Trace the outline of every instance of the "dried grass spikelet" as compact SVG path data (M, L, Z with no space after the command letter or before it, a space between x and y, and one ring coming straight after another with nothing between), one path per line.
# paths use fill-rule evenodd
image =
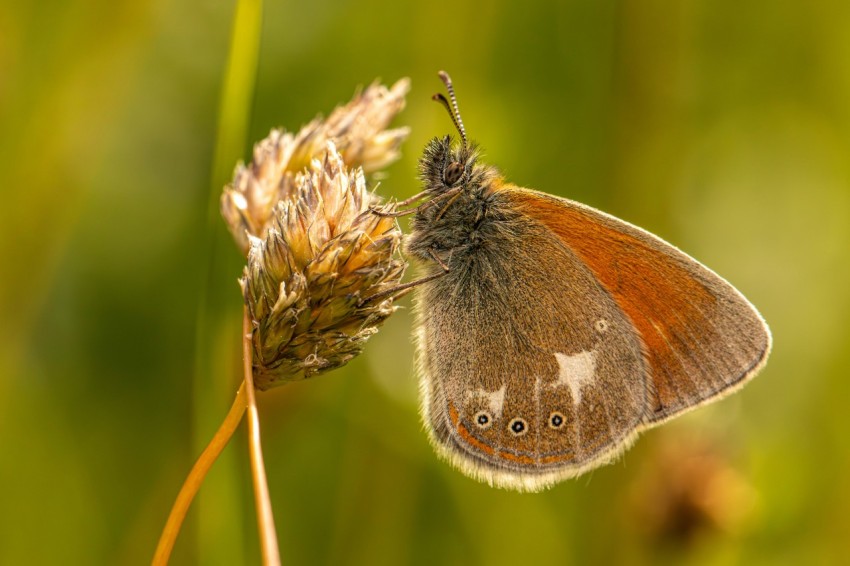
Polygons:
M327 142L325 156L320 160L315 158L306 171L295 176L285 192L288 197L278 203L273 210L272 221L265 238L252 237L247 266L241 285L255 328L253 335L255 385L262 390L286 382L302 379L341 366L360 353L366 341L395 309L392 296L383 296L372 301L366 299L398 285L406 265L395 257L402 235L394 219L375 215L369 210L372 200L361 169L349 169L332 142Z
M360 352L366 340L393 311L393 294L384 292L398 285L407 264L396 258L402 235L395 221L369 212L379 201L367 192L364 174L375 172L398 158L400 145L408 134L408 128L387 129L388 124L403 107L410 82L404 78L389 88L375 83L356 95L347 105L336 108L327 119L316 118L295 134L276 129L255 146L251 164L237 167L233 182L225 188L221 203L221 212L238 245L249 259L240 283L254 328L252 336L255 386L260 389L307 377L341 366ZM379 293L385 293L371 301L367 300Z
M324 152L328 141L333 141L347 167L361 167L366 174L380 170L398 158L400 145L409 133L409 128L387 129L388 124L404 107L406 94L409 89L409 80L401 79L390 88L374 83L356 95L349 103L334 110L327 119L317 118L305 126L296 134L274 129L268 137L255 146L251 165L237 167L233 182L225 188L221 203L221 211L237 243L246 255L250 247L250 236L264 237L273 222L273 210L279 201L288 199L294 175L310 165L310 161Z

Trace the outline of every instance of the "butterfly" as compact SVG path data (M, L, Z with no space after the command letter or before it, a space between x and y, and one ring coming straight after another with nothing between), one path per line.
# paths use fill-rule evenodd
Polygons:
M450 99L439 93L433 97L446 107L461 138L437 137L428 143L418 165L425 191L397 205L423 201L412 209L397 209L394 215L414 214L405 250L422 264L425 275L404 287L417 287L417 333L422 418L437 452L467 475L495 486L534 492L612 461L630 445L640 432L739 389L763 367L771 347L770 331L755 307L724 279L670 244L644 230L577 202L507 183L496 168L482 162L477 146L468 141L450 77L440 72Z

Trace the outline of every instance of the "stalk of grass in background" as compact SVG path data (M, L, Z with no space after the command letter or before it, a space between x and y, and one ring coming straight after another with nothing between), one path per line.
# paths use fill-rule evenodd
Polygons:
M241 310L233 299L234 286L221 284L221 280L232 281L233 272L222 268L222 252L229 244L221 229L218 203L222 186L229 180L234 163L243 157L246 145L257 73L263 9L262 0L236 0L227 65L222 80L217 129L208 200L205 231L205 268L200 282L196 332L195 370L193 391L194 453L199 453L220 421L223 408L231 401L236 384L234 379L239 351L238 333L241 328ZM230 450L220 458L197 502L196 552L199 562L239 563L244 560L243 530L233 526L244 524L243 513L246 508L241 487L239 455Z

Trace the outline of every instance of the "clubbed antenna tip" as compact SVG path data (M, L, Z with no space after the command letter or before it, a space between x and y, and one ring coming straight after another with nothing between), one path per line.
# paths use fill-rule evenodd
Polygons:
M462 119L460 114L458 105L451 78L446 72L441 70L438 74L448 90L449 96L449 100L441 93L434 94L432 99L439 102L444 105L448 112L465 145L468 143L466 134Z

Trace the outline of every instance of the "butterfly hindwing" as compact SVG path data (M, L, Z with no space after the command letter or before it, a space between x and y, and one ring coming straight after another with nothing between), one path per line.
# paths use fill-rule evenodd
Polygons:
M450 273L426 285L419 294L419 348L425 421L439 450L467 472L491 483L531 490L579 473L616 455L627 445L644 420L651 403L649 377L640 340L622 310L575 253L561 243L556 234L536 220L516 215L510 218L510 237L491 237L468 261L452 262Z

